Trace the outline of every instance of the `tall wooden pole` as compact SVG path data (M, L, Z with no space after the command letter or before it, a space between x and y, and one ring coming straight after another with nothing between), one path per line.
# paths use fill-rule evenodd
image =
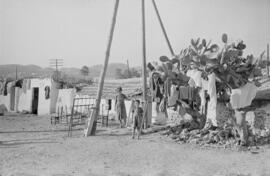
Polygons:
M129 64L129 60L127 60L127 68L128 74L128 78L131 78L131 76Z
M104 63L102 73L101 71L100 77L98 91L95 107L96 108L91 115L88 125L87 130L86 128L85 136L89 136L91 131L91 135L95 135L96 127L96 122L98 117L100 104L102 94L103 90L104 82L105 77L109 59L110 54L110 50L112 42L114 30L116 22L116 18L119 4L119 0L116 0L115 3L113 16L111 26L109 38L107 46L107 48Z
M173 50L167 34L161 18L156 4L155 1L156 0L152 0L153 5L157 16L161 27L166 40L168 46L172 56L176 55L175 54Z
M146 103L147 97L147 85L146 76L147 78L146 71L146 45L145 28L145 0L141 0L142 16L142 49L143 53L142 51L143 56L142 59L142 74L143 90L143 98Z
M141 0L142 18L142 52L143 55L142 60L142 73L143 91L143 99L145 103L146 108L148 103L147 92L147 81L146 64L146 48L145 25L145 0ZM145 114L144 112L145 125L146 129L149 123L148 120L150 118L146 118L148 117L147 111ZM146 109L144 110L148 111L148 109Z
M267 71L267 77L269 77L269 64L268 66L269 62L269 44L267 44L267 65L266 63Z

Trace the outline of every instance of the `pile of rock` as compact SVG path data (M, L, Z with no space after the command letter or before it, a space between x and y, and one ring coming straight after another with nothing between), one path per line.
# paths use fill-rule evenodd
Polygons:
M162 133L162 135L166 135L171 138L177 142L184 143L189 143L201 145L203 146L207 145L217 145L229 148L240 144L240 136L238 132L233 118L231 118L226 121L222 127L214 128L211 126L206 125L203 129L198 120L190 119L182 119L175 125L170 127L169 129ZM255 110L255 111L247 113L248 134L249 138L248 139L248 145L251 146L261 145L270 143L270 130L265 127L264 124L266 115L265 111L259 110Z

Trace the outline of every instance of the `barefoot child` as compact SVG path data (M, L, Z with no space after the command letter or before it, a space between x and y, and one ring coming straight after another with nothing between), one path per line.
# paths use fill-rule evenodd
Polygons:
M134 118L133 125L133 130L132 137L134 140L135 131L137 128L137 138L139 139L140 134L140 130L143 116L143 110L140 106L140 102L139 100L135 100Z

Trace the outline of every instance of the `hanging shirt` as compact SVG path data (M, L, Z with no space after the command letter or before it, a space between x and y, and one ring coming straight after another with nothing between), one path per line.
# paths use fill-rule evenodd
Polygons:
M194 81L197 88L198 87L202 87L202 76L201 78L202 73L201 71L194 69L190 70L187 71L187 76L191 77Z
M232 89L230 100L231 105L233 109L237 109L246 107L251 105L252 100L255 98L257 91L257 87L253 84L255 83L247 83L247 84L237 89Z

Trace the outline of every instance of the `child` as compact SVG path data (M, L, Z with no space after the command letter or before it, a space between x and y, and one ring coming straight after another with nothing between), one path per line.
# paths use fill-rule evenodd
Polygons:
M138 100L135 101L134 117L133 126L132 139L134 139L135 131L137 128L137 137L139 140L141 125L143 118L143 110L140 106L140 101Z
M120 122L120 127L122 128L126 125L126 121L127 117L125 103L125 99L128 99L126 95L122 93L122 87L118 87L117 90L116 90L118 94L116 95L115 102L116 115L118 119Z

